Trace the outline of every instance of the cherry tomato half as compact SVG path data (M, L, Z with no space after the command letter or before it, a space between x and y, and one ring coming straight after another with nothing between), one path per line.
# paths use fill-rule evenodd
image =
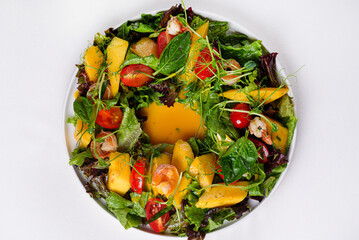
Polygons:
M170 35L169 37L167 33L165 32L167 31L164 31L160 33L157 40L157 45L158 55L160 56L162 52L170 40Z
M248 113L236 112L231 112L230 117L230 119L234 127L242 129L248 127L249 124L252 118ZM249 105L248 104L240 103L241 104L236 104L233 109L238 110L250 111Z
M147 203L145 208L147 221L148 220L151 218L151 217L165 208L166 208L166 204L160 204L160 202L164 202L161 199L157 198L151 198ZM161 232L165 231L167 227L164 225L168 222L169 218L169 213L167 212L159 218L149 224L152 229L156 232Z
M201 51L196 63L194 71L198 78L204 80L205 78L213 76L217 69L212 67L212 56L207 46L206 48L205 48ZM214 48L213 49L213 50L218 52L218 50Z
M172 193L173 193L177 185L179 178L179 174L177 169L174 165L166 164L162 164L157 167L152 177L152 186L157 189L160 194L163 194L167 196Z
M257 149L260 148L260 150L258 152L258 159L259 163L266 163L269 156L269 151L267 146L266 145L266 144L259 140L252 138L247 138L254 143Z
M151 77L154 72L154 70L147 66L142 64L132 64L134 65L129 65L122 69L121 74L121 80L126 86L135 87L140 87L153 79Z
M119 127L122 121L123 115L121 110L120 107L113 107L108 110L104 109L103 109L99 111L96 119L96 123L101 126L108 129L115 129Z
M143 187L144 185L144 177L145 171L146 159L144 158L140 159L135 163L135 164L132 170L130 179L131 185L132 190L137 193L140 194L142 194Z

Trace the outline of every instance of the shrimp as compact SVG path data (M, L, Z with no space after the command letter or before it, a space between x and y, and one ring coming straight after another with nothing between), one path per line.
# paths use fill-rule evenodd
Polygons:
M221 78L225 83L227 85L234 85L240 78L240 76L234 74L230 74L222 77ZM235 60L234 59L230 59L229 62L224 64L224 68L229 68L233 71L238 70L241 68L240 64Z
M168 21L166 28L166 35L170 37L168 38L171 39L177 35L184 32L189 31L191 34L191 39L192 37L192 33L189 28L184 26L177 18L177 16L173 17Z
M258 138L261 138L266 144L271 145L273 144L271 137L268 133L266 124L261 118L257 117L256 117L255 118L251 120L248 128L249 128L250 133Z
M114 134L110 134L112 133L110 132L101 131L96 137L97 138L104 138L103 142L96 142L96 144L93 140L91 143L91 151L93 155L93 157L97 159L99 158L103 158L108 157L110 153L116 151L118 146L117 144L117 140Z
M157 189L160 194L163 194L167 196L172 193L173 193L176 187L179 180L179 176L177 168L173 165L167 164L161 164L155 171L152 178L152 185Z

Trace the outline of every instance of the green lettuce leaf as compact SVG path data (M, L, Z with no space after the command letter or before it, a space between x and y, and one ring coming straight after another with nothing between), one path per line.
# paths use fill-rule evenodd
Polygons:
M187 206L189 205L185 206L185 214L188 219L190 225L194 224L193 230L197 232L200 227L200 225L205 216L208 209L201 209L194 206Z
M92 158L93 156L91 151L89 148L85 149L78 147L72 151L69 164L72 165L76 165L80 167L82 166L86 158Z
M135 114L135 109L132 109L126 106L124 106L124 113L120 128L119 129L117 134L118 146L120 151L123 152L127 152L131 150L134 146L138 140L142 132L141 126L137 119L136 115Z
M208 233L222 226L225 220L229 221L233 220L236 216L236 214L234 210L230 208L222 208L217 212L210 216L210 218L208 218L208 224L206 227L202 228L201 227L201 231Z
M278 116L280 117L280 121L288 128L288 140L286 152L289 148L291 144L296 126L298 119L295 115L294 108L294 106L289 96L286 93L281 99L278 105Z
M126 230L127 229L133 227L137 227L138 225L142 223L142 218L146 216L145 215L143 207L141 206L139 202L136 203L128 200L117 194L111 191L110 196L106 198L107 207L110 211L114 213L117 218Z
M222 56L226 59L233 58L239 62L242 66L248 61L251 60L257 63L259 63L260 57L262 54L262 45L260 40L258 40L251 43L251 44L240 47L227 46L222 44L219 44L220 50L221 48Z

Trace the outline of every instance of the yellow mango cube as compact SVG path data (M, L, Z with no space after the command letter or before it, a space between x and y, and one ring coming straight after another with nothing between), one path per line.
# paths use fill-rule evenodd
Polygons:
M191 146L187 143L189 142L184 141L181 139L179 139L175 144L173 151L172 162L171 164L175 166L177 169L179 173L184 172L189 166L189 164L187 158L194 159L194 155Z
M196 31L197 34L193 34L192 41L190 48L189 56L189 60L185 73L177 77L181 80L188 83L196 79L195 75L192 71L194 68L197 60L200 54L201 44L197 42L200 38L206 38L206 37L208 33L209 23L207 20L207 22L200 26Z
M285 154L287 146L288 140L288 129L280 123L274 119L268 118L271 123L270 124L269 122L265 120L265 121L267 125L268 134L271 136L273 143L276 147L278 147L281 152L281 153ZM274 132L272 132L272 128L271 124L272 123L276 124L278 128L278 131Z
M181 209L181 203L184 197L187 195L188 191L188 186L192 181L192 179L190 178L186 178L184 175L182 178L179 186L176 193L175 192L174 200L178 208Z
M113 97L117 94L119 90L120 78L120 74L119 72L121 64L123 63L127 52L128 46L129 45L128 41L121 39L117 37L114 37L107 48L107 60L109 76L111 87L111 93Z
M78 143L80 147L85 148L86 148L91 141L91 139L92 135L87 131L88 129L88 124L84 123L79 119L77 119L76 126L75 130L74 137Z
M206 154L195 158L191 165L189 170L189 174L193 177L196 177L198 174L198 179L199 183L202 188L211 185L216 171L216 165L217 167L216 161L216 157L214 154L210 153L211 154Z
M127 153L112 152L109 156L110 164L108 175L108 180L107 185L108 189L119 194L123 196L123 195L127 193L131 186L130 179L131 172L130 161L130 155Z
M98 76L98 71L100 68L104 60L104 58L103 54L100 49L96 46L90 46L92 47L88 48L85 54L84 60L85 62L85 71L87 75L89 78L89 80L93 82L97 80Z
M247 191L240 188L230 187L232 186L227 186L223 184L223 186L215 186L210 189L209 190L204 192L196 204L197 209L198 208L210 208L230 206L234 205L240 202L245 199L247 195ZM249 183L245 181L241 181L230 185L234 186L248 186Z
M289 89L287 88L279 88L281 89L275 88L262 88L258 90L251 91L248 95L262 102L265 101L265 105L276 100L282 97L283 96L287 93ZM246 94L240 90L234 89L233 90L229 90L220 94L219 95L235 101L249 101Z

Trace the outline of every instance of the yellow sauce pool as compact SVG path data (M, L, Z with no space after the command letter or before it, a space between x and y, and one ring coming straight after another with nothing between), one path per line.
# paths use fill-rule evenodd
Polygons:
M191 109L190 106L186 106L180 103L175 103L173 107L162 106L158 106L156 103L152 103L148 108L143 108L141 111L144 116L147 116L147 120L144 122L143 127L144 132L150 136L152 144L165 143L174 144L178 139L187 140L192 137L196 137L203 138L204 134L204 130L201 123L201 118L199 114Z

